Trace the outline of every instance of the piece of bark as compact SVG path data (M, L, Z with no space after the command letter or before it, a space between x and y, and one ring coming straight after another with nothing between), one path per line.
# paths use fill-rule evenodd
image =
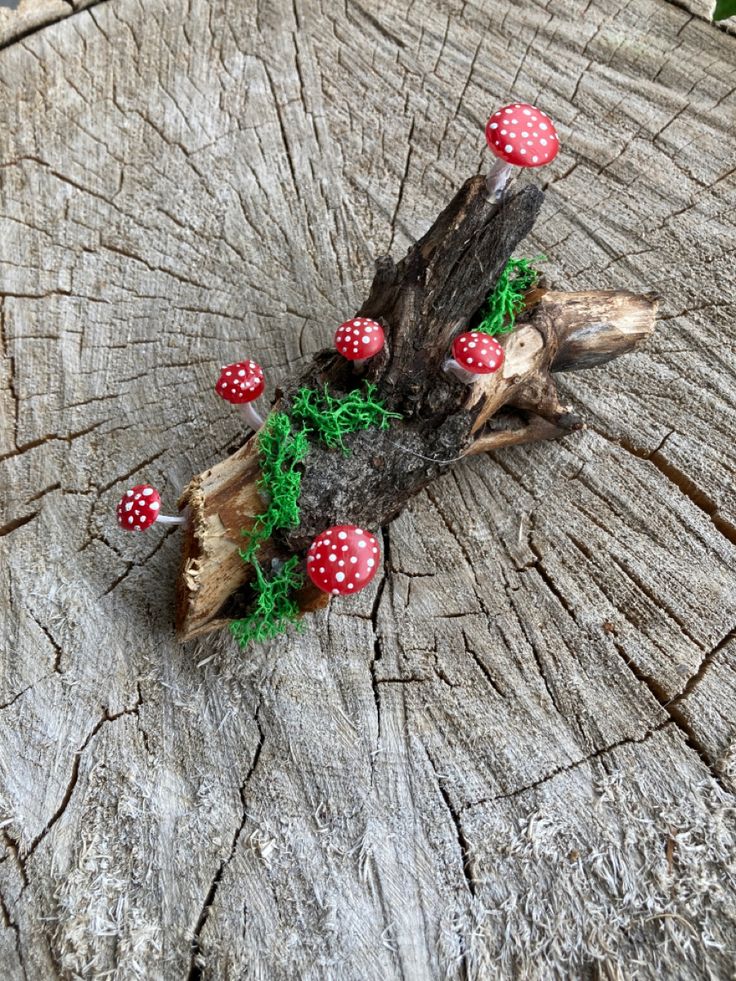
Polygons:
M388 431L369 429L348 436L349 457L314 442L302 467L299 526L276 534L260 548L261 564L303 552L319 531L336 523L351 523L377 529L395 519L407 502L463 456L532 440L557 438L583 426L582 420L558 400L552 373L600 365L632 349L652 331L657 299L621 291L565 293L534 289L516 328L504 341L504 368L465 387L442 370L454 337L476 315L512 252L530 230L544 197L536 187L528 186L498 204L489 199L483 177L469 179L426 234L397 265L387 258L379 260L370 294L358 314L383 321L387 338L385 350L370 362L363 376L333 350L318 353L301 376L282 390L273 410L288 410L298 389L328 386L334 393L345 393L365 379L375 383L388 408L401 414ZM246 614L253 595L247 584L253 570L241 559L242 535L265 506L256 486L260 475L256 440L251 438L236 454L191 480L179 503L192 514L184 536L182 570L177 593L177 627L181 638L190 639ZM328 598L309 584L298 597L303 612L325 604ZM504 408L500 429L490 422Z

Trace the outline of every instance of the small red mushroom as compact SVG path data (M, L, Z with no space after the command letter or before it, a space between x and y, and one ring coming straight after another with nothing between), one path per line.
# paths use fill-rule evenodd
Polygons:
M123 529L129 531L144 531L155 522L174 524L180 524L184 522L184 517L163 515L159 513L161 498L157 490L150 485L142 484L128 489L117 506L117 518L119 526Z
M258 430L263 424L263 419L251 403L257 399L264 391L264 373L260 365L251 359L224 366L215 387L215 391L226 401L236 406L246 422L253 430Z
M494 373L500 369L504 360L504 350L494 337L480 332L472 331L461 334L454 339L452 352L454 356L444 363L444 370L451 373L462 382L466 384L472 384L478 375Z
M380 559L379 547L376 538L370 533L352 525L337 525L317 535L307 553L307 572L311 580L317 588L333 595L349 595L363 589L374 578Z
M514 167L539 167L552 161L558 153L559 143L555 127L549 116L532 105L516 103L498 109L488 120L485 133L488 146L497 158L487 177L489 193L497 197L502 194Z
M357 317L342 323L335 333L335 346L339 354L351 361L358 367L362 366L367 359L376 355L384 347L385 337L382 326L374 320Z

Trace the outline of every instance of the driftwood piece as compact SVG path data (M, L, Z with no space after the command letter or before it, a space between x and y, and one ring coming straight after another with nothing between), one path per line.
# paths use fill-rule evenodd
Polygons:
M708 24L706 0L414 3L113 0L73 3L59 22L17 38L0 52L0 964L3 981L213 981L260 978L276 981L613 981L713 981L733 974L736 753L736 323L734 138L736 38ZM374 255L403 256L469 175L487 166L482 127L490 106L510 99L539 101L560 126L561 155L538 175L547 197L523 252L547 254L550 281L559 289L623 288L662 296L657 329L641 351L598 370L555 375L562 403L572 403L590 425L575 437L469 456L415 497L382 534L383 570L362 594L305 618L305 630L241 652L225 631L182 645L170 629L181 532L129 536L114 527L114 506L130 483L154 482L170 510L189 479L242 444L242 424L211 392L219 365L251 354L276 386L299 375L342 317L368 294Z
M501 205L490 199L483 176L469 179L426 234L397 266L388 258L379 261L372 289L358 314L383 322L387 337L386 349L360 374L333 350L320 352L297 380L287 384L275 408L288 410L291 399L301 386L343 392L367 379L375 383L388 408L402 416L387 430L367 430L347 437L349 457L314 442L303 465L299 526L277 534L263 547L262 562L303 553L317 533L332 524L351 523L376 530L390 523L411 499L464 456L504 446L559 437L584 426L581 419L559 401L552 373L594 367L631 351L653 331L656 300L626 292L559 293L537 288L530 293L516 329L506 338L503 370L464 386L442 370L454 336L472 322L514 248L529 234L543 198L533 185L506 197ZM177 626L182 639L191 639L246 613L253 596L247 586L253 569L241 560L242 533L264 507L257 486L259 475L256 440L251 439L230 458L194 478L179 501L191 517L183 539L183 565L177 591ZM301 591L300 604L305 611L325 605L327 598L309 584ZM492 430L491 421L504 408L500 429Z

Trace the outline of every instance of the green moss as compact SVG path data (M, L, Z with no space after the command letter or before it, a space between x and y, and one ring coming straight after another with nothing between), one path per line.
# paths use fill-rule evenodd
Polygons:
M268 501L265 512L255 517L253 527L242 532L248 544L239 552L244 561L252 563L256 575L252 585L255 596L252 608L246 616L229 624L231 632L241 646L273 638L298 622L300 610L294 594L303 585L303 577L295 571L300 558L293 556L271 577L266 577L256 556L260 545L277 531L297 527L300 519L299 502L302 475L299 467L309 452L309 435L314 434L330 448L338 447L347 454L342 437L349 433L373 427L388 429L391 419L401 417L385 409L383 403L375 398L376 385L366 384L364 392L356 390L341 398L332 397L326 385L322 392L306 389L300 389L289 414L282 412L271 413L256 438L261 470L259 485Z
M357 389L340 398L331 395L326 385L322 391L301 389L294 400L291 410L292 419L303 424L309 432L317 435L329 449L338 448L347 456L349 452L342 438L350 433L371 428L389 429L391 419L402 418L399 414L388 411L382 401L375 398L376 385L365 383L363 392Z
M293 595L303 584L303 577L295 571L299 560L298 556L292 556L270 579L264 576L260 563L254 558L250 559L254 567L256 578L254 585L256 596L251 612L244 618L234 621L230 625L231 632L242 648L253 642L260 642L273 638L295 623L299 629L300 608Z
M531 263L544 261L544 256L538 256L533 260L512 258L508 261L487 301L480 324L474 330L491 335L506 334L513 330L517 317L524 305L525 294L537 284L540 274Z
M299 524L299 511L298 502L301 486L301 473L297 468L307 455L309 448L307 435L303 428L293 431L290 418L286 413L277 412L270 415L257 437L261 471L259 486L264 492L269 502L265 511L256 517L253 527L243 533L250 540L242 553L244 561L251 561L262 541L269 538L275 530L293 528Z

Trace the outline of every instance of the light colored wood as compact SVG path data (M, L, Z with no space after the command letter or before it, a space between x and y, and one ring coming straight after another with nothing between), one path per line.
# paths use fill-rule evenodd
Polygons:
M0 960L5 978L187 978L195 954L204 978L724 978L734 963L734 663L736 520L733 135L736 38L664 0L539 4L294 5L108 0L19 39L0 51L0 272L3 386L0 461L3 634L0 682ZM468 174L486 165L481 124L490 107L510 97L539 101L560 124L562 153L545 172L549 196L527 253L545 252L553 288L653 291L664 297L657 335L637 356L564 379L564 395L591 427L576 438L471 458L414 503L385 535L385 575L352 604L334 602L301 633L241 654L224 635L178 647L171 628L179 545L176 529L132 537L114 529L113 507L128 482L150 479L171 507L190 476L214 464L236 445L241 423L211 393L218 365L249 353L266 367L271 387L326 341L336 322L364 292L375 253L402 252Z
M20 36L24 36L48 24L52 23L70 15L74 9L68 0L20 0L16 7L0 7L0 47L11 43Z

